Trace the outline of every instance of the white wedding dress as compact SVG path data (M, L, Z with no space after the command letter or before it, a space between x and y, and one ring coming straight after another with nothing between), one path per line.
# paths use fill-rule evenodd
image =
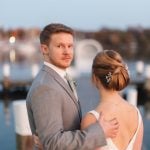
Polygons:
M136 131L133 137L125 150L133 150L133 146L138 132L139 130L142 119L140 113L138 109L136 107L138 114L138 126ZM119 150L115 144L113 142L111 138L107 138L106 140L107 142L107 146L105 146L99 149L102 150ZM94 110L88 112L92 114L93 114L98 121L99 115L99 113Z

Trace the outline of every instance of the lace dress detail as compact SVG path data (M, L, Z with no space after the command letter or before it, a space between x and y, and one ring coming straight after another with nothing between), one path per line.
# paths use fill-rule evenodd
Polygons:
M128 145L126 149L124 150L133 150L133 146L138 132L139 130L142 119L139 111L137 107L134 107L137 109L138 115L138 126L136 131L134 135ZM106 141L107 141L107 145L99 149L102 150L119 150L115 144L113 142L111 138L107 138ZM93 114L98 121L99 115L99 113L94 110L88 112L92 114ZM97 148L96 150L98 150Z

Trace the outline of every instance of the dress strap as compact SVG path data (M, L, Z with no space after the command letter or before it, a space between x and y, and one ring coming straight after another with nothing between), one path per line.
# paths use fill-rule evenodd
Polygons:
M99 119L99 113L97 111L94 110L87 112L90 113L94 115L97 120Z
M128 146L129 150L131 146L132 148L135 141L137 135L142 121L142 118L139 110L136 106L135 109L137 110L138 116L138 126L136 131L133 137Z

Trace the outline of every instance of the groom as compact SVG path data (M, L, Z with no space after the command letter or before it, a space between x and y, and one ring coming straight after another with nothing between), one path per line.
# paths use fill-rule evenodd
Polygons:
M43 30L40 35L41 50L44 59L44 63L42 68L37 76L33 82L29 92L27 96L27 108L29 120L30 125L32 133L38 136L45 150L92 150L97 147L104 146L106 143L105 137L109 136L112 137L116 135L118 126L117 122L115 119L111 121L105 121L100 117L99 121L93 124L84 130L80 131L80 123L82 115L80 106L78 98L75 96L74 91L70 88L65 76L66 76L67 69L70 65L73 58L74 49L74 31L69 27L65 25L61 24L48 24Z

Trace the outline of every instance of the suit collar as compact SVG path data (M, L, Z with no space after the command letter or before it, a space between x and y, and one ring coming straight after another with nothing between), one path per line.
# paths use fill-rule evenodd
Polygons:
M59 74L63 79L64 79L66 72L66 70L61 69L48 62L44 61L44 65L45 65L49 67Z

